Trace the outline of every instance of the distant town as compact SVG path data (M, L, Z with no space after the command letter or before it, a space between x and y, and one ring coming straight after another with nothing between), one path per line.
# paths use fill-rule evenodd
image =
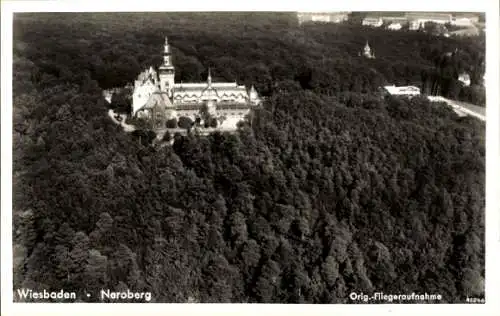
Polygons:
M347 23L358 24L371 28L383 28L394 31L402 31L429 32L433 35L447 37L478 36L485 31L484 14L478 13L457 12L453 13L447 12L345 12L297 12L299 24L310 23ZM432 102L443 102L450 106L460 116L470 115L484 121L486 120L484 108L475 105L448 99L441 96L426 96ZM403 86L387 85L379 88L383 95L392 95L412 97L422 94L420 88L413 86ZM375 59L375 54L367 41L365 45L358 55L369 59ZM470 86L471 82L470 75L465 72L457 74L457 80L464 86ZM448 52L445 56L450 57L458 52ZM482 82L483 88L485 83L483 74Z
M383 27L389 30L398 30L407 29L413 31L430 31L436 35L441 35L446 37L453 36L476 36L485 31L484 15L481 13L457 12L452 13L446 12L346 12L298 12L297 15L300 24L308 22L339 23L348 21L353 22L358 22L364 26L371 27Z

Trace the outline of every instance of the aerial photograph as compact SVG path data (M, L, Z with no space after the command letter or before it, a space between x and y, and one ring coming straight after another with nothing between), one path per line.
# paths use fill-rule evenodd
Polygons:
M14 305L21 303L261 303L288 304L485 304L485 211L486 59L485 12L450 12L413 11L235 12L22 12L13 14L12 69L12 291Z

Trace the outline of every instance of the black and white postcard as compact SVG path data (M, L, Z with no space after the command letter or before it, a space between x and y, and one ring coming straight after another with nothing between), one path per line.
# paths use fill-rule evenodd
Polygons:
M36 313L48 307L88 315L120 308L121 313L147 313L150 307L167 308L164 314L212 314L229 313L316 314L369 313L404 312L401 306L424 313L437 305L441 313L487 313L495 304L493 268L498 245L498 85L498 8L480 0L476 9L461 8L448 1L439 6L414 9L405 4L373 7L343 4L275 8L264 3L244 8L202 5L184 10L176 5L120 7L120 1L108 6L61 2L61 11L53 2L35 1L33 9L21 1L2 4L9 30L4 31L2 61L2 254L3 298L14 315L18 307Z

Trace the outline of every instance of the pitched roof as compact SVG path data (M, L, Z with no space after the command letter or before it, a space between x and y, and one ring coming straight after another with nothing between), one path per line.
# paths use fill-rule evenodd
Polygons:
M169 108L173 107L173 106L166 92L156 92L151 95L151 96L146 103L140 110L146 109L150 109L155 107L159 107L163 109Z
M420 90L418 87L412 86L397 86L392 85L388 86L384 86L385 90L391 94L397 94L395 95L406 94L420 94Z
M219 97L217 90L211 87L208 87L202 91L201 98L204 100L209 100L218 99Z
M202 82L200 83L175 83L174 86L175 89L183 90L196 89L203 89L209 86L206 82ZM237 88L239 89L244 88L244 86L240 86L235 82L212 82L211 85L213 88L222 89L232 88L233 89Z

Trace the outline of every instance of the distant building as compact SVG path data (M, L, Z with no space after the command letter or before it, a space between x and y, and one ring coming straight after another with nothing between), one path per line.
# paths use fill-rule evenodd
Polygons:
M423 27L420 21L416 20L413 20L409 22L409 30L418 30L422 28L423 28Z
M399 23L392 23L386 27L388 28L386 29L393 30L400 30L402 27L403 26Z
M470 27L458 30L451 32L451 35L463 37L472 37L477 36L481 33L480 32L479 28L478 28L473 25Z
M382 18L378 17L365 17L362 22L362 25L367 26L378 27L382 26L383 22Z
M369 45L367 41L364 47L363 53L365 57L371 59L375 59L375 54L374 52Z
M402 25L406 24L408 21L408 19L404 16L382 16L381 19L382 19L384 23L398 23Z
M470 75L466 73L463 73L458 76L458 81L462 82L465 86L469 86L471 82L470 77Z
M402 26L409 24L409 30L417 30L423 28L427 22L431 22L442 25L449 23L458 26L463 26L465 27L472 26L479 23L479 19L480 13L460 13L454 14L443 12L408 12L404 13L400 13L393 15L388 14L386 15L377 15L373 14L368 16L363 20L362 25L380 27L383 23L390 24L394 24L398 23Z
M375 57L375 55L369 45L367 41L363 49L362 55L366 58L370 59L374 59ZM361 54L362 53L358 54L361 55Z
M452 15L448 13L424 12L406 12L406 17L409 22L409 30L416 30L420 29L424 27L426 23L431 22L441 24L451 23L452 19Z
M418 20L422 22L432 22L440 24L450 23L452 20L452 14L447 13L431 12L408 12L405 17L409 20Z
M473 24L477 23L479 22L480 14L482 13L473 13L462 12L454 14L454 18L457 19L467 19Z
M412 86L399 86L391 85L389 86L384 86L384 89L388 94L393 95L411 96L420 95L420 90L418 87Z
M473 23L470 18L464 17L453 17L451 22L449 22L453 25L458 26L469 27L473 25Z
M340 23L344 21L348 20L348 16L350 12L298 12L297 15L299 24L306 22L314 22L335 23Z

